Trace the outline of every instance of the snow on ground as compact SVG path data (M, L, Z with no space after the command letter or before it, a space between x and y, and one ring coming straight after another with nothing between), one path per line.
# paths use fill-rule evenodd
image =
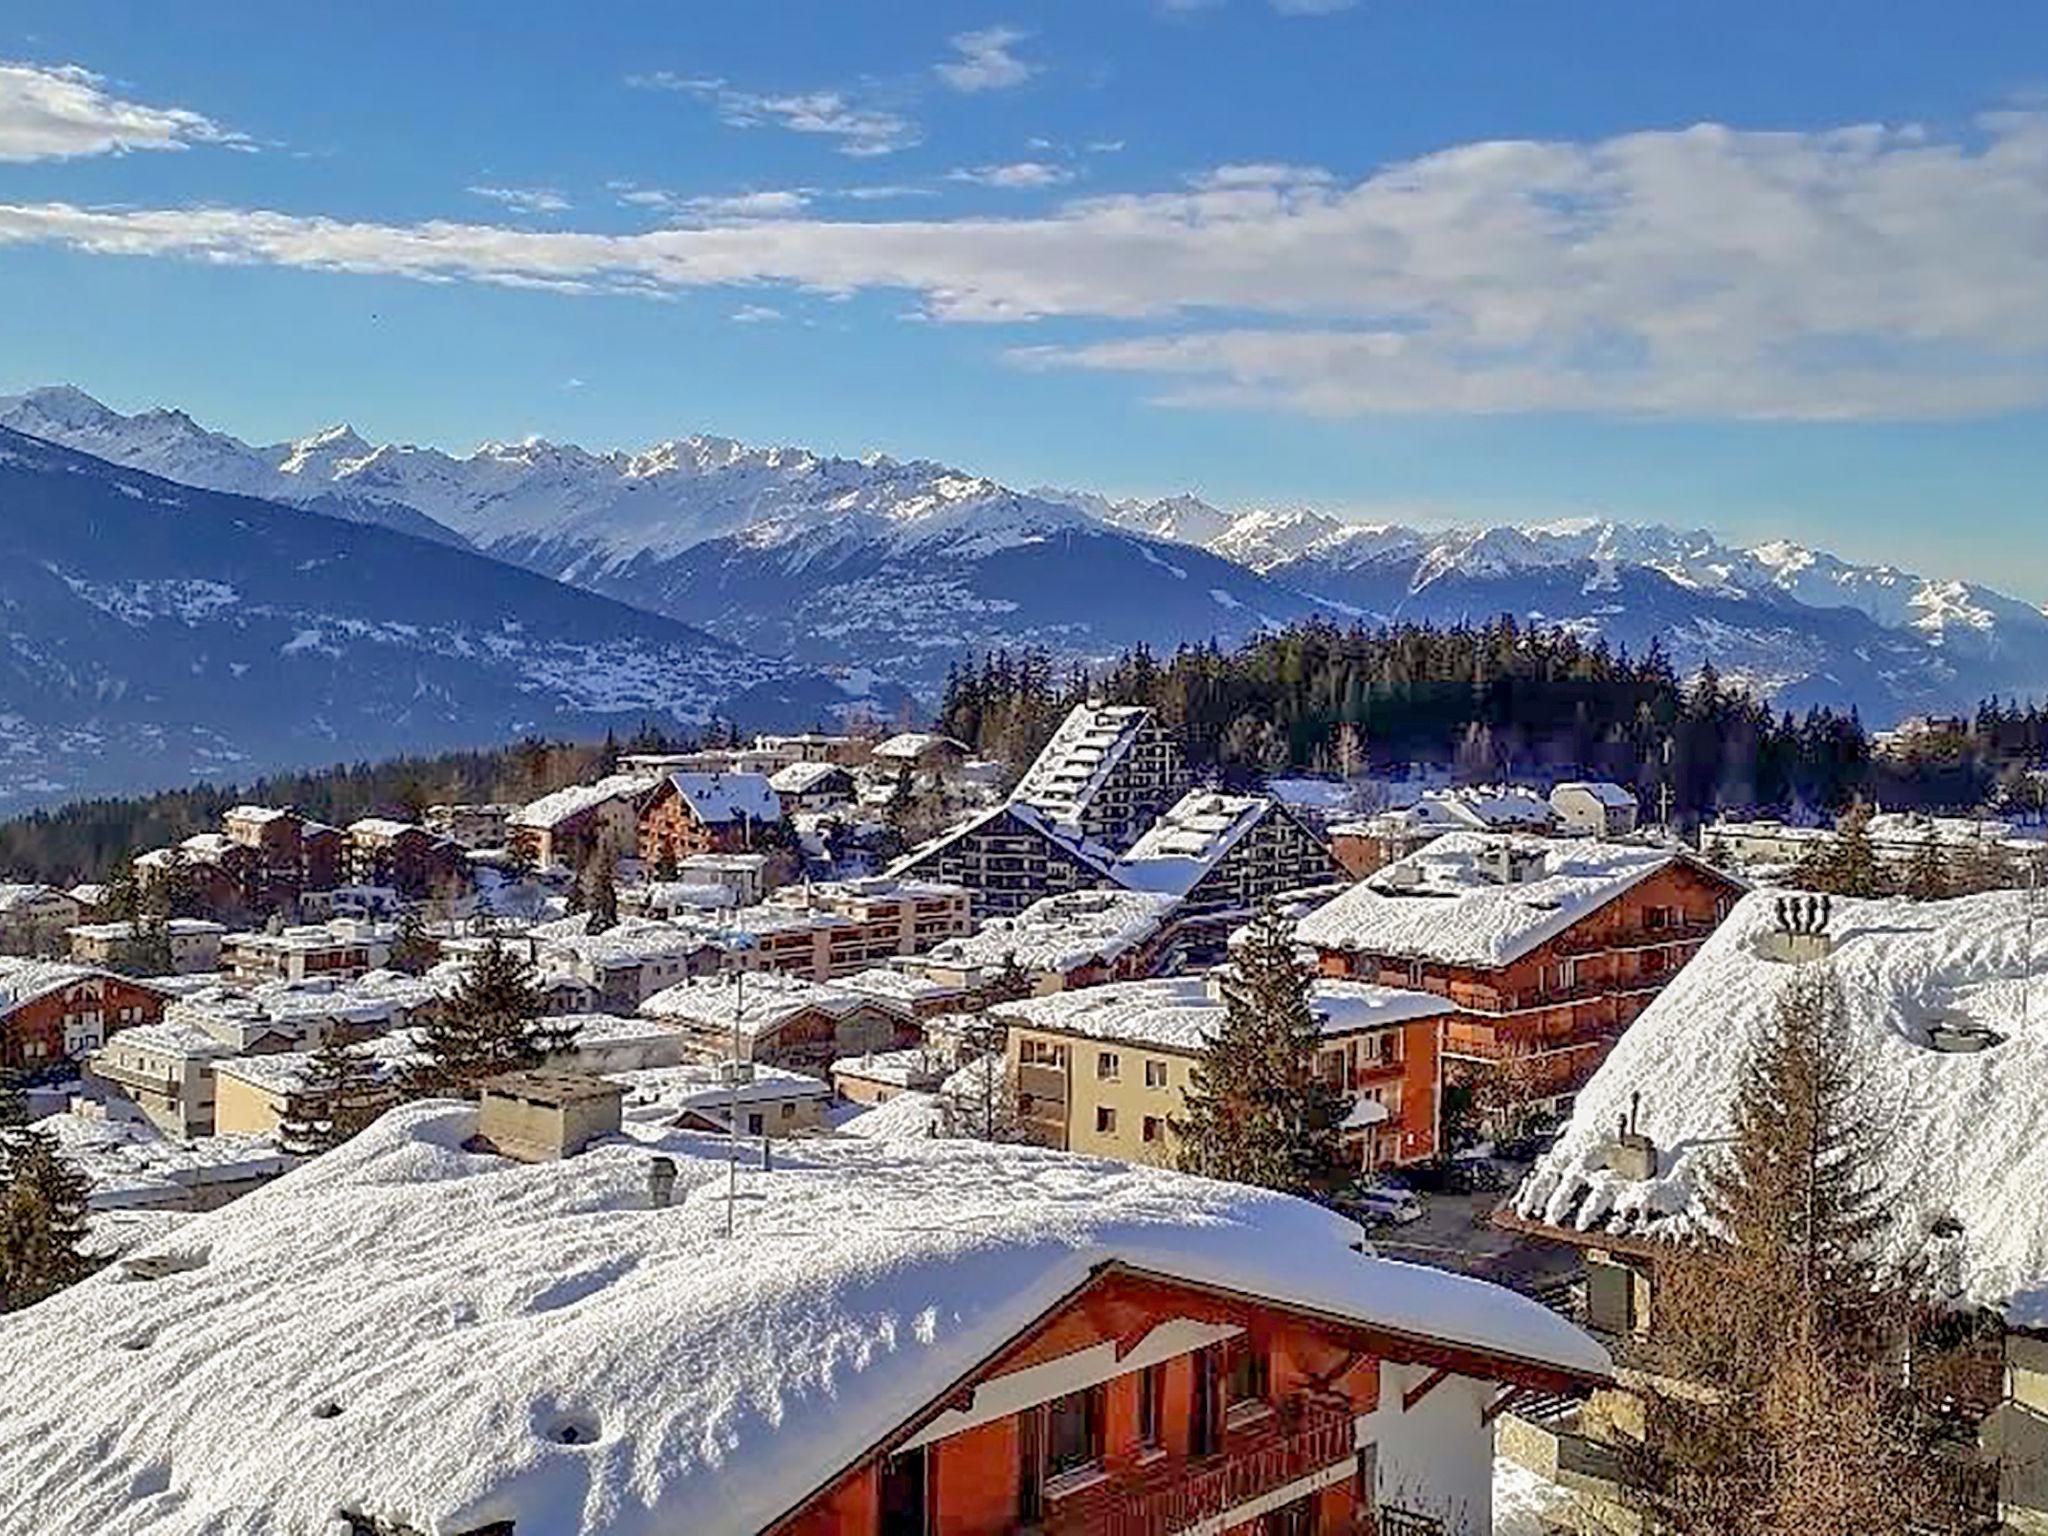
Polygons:
M2026 979L2035 967L2025 892L2007 891L1937 903L1836 899L1832 917L1833 958L1869 1108L1881 1126L1882 1176L1895 1217L1889 1240L1894 1254L1926 1258L1934 1281L1965 1302L2000 1310L2014 1326L2048 1327L2048 1075L2048 983ZM1584 1090L1559 1144L1537 1164L1514 1200L1522 1215L1567 1228L1632 1232L1693 1220L1701 1172L1729 1135L1741 1066L1796 968L1772 957L1777 892L1748 895L1697 955L1631 1026ZM1658 1173L1649 1181L1626 1181L1605 1165L1609 1138L1640 1093L1639 1126L1659 1147ZM1972 1053L1940 1049L1936 1039L1982 1030L2000 1040Z
M633 1126L568 1160L526 1165L463 1150L477 1123L472 1106L430 1100L394 1110L352 1142L144 1250L152 1280L118 1266L0 1323L10 1389L0 1400L0 1530L228 1536L332 1531L342 1509L443 1533L511 1519L522 1533L627 1535L758 1530L848 1464L1110 1259L1195 1281L1276 1295L1326 1312L1605 1375L1608 1358L1589 1338L1533 1302L1478 1281L1355 1253L1356 1227L1320 1207L1258 1190L1034 1149L972 1142L882 1143L845 1138L785 1143L771 1170L741 1169L738 1236L727 1240L723 1139ZM648 1208L649 1155L660 1151L680 1165L673 1206Z
M1547 1536L1556 1529L1575 1529L1569 1518L1572 1501L1568 1492L1507 1458L1495 1458L1493 1476L1493 1536Z

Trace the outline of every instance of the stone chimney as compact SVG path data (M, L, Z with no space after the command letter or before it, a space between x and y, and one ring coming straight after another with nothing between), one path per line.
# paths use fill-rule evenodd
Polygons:
M478 1139L500 1155L523 1162L549 1161L574 1156L591 1142L620 1131L623 1087L587 1074L549 1069L502 1074L483 1082L479 1114Z
M1767 941L1769 957L1785 962L1802 963L1826 959L1832 954L1833 939L1827 930L1831 917L1831 898L1826 894L1793 893L1777 896L1774 908L1776 928Z
M1631 1094L1629 1113L1618 1122L1616 1139L1607 1148L1606 1163L1608 1168L1622 1178L1634 1182L1643 1182L1655 1177L1658 1170L1658 1152L1654 1140L1638 1130L1641 1093L1636 1092Z

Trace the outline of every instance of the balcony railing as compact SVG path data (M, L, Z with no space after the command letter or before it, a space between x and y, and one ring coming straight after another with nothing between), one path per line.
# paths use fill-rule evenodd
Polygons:
M1045 1536L1172 1536L1316 1473L1356 1459L1354 1419L1350 1412L1317 1405L1292 1422L1276 1420L1274 1429L1262 1435L1233 1430L1223 1453L1202 1460L1160 1462L1138 1474L1137 1483L1120 1479L1097 1485L1050 1514L1042 1526Z

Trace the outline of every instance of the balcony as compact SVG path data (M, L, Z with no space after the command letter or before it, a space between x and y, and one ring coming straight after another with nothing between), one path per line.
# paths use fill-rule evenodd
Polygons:
M1038 1528L1045 1536L1174 1536L1319 1473L1347 1472L1356 1462L1355 1422L1350 1410L1315 1404L1291 1419L1276 1413L1257 1426L1228 1431L1225 1451L1199 1460L1164 1456L1126 1476L1111 1478L1060 1501Z

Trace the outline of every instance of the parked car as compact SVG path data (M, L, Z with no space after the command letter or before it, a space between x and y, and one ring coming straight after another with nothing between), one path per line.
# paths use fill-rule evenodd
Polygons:
M1338 1199L1339 1207L1364 1223L1403 1225L1421 1219L1426 1212L1426 1206L1421 1195L1413 1190L1388 1184L1375 1184L1346 1190Z

